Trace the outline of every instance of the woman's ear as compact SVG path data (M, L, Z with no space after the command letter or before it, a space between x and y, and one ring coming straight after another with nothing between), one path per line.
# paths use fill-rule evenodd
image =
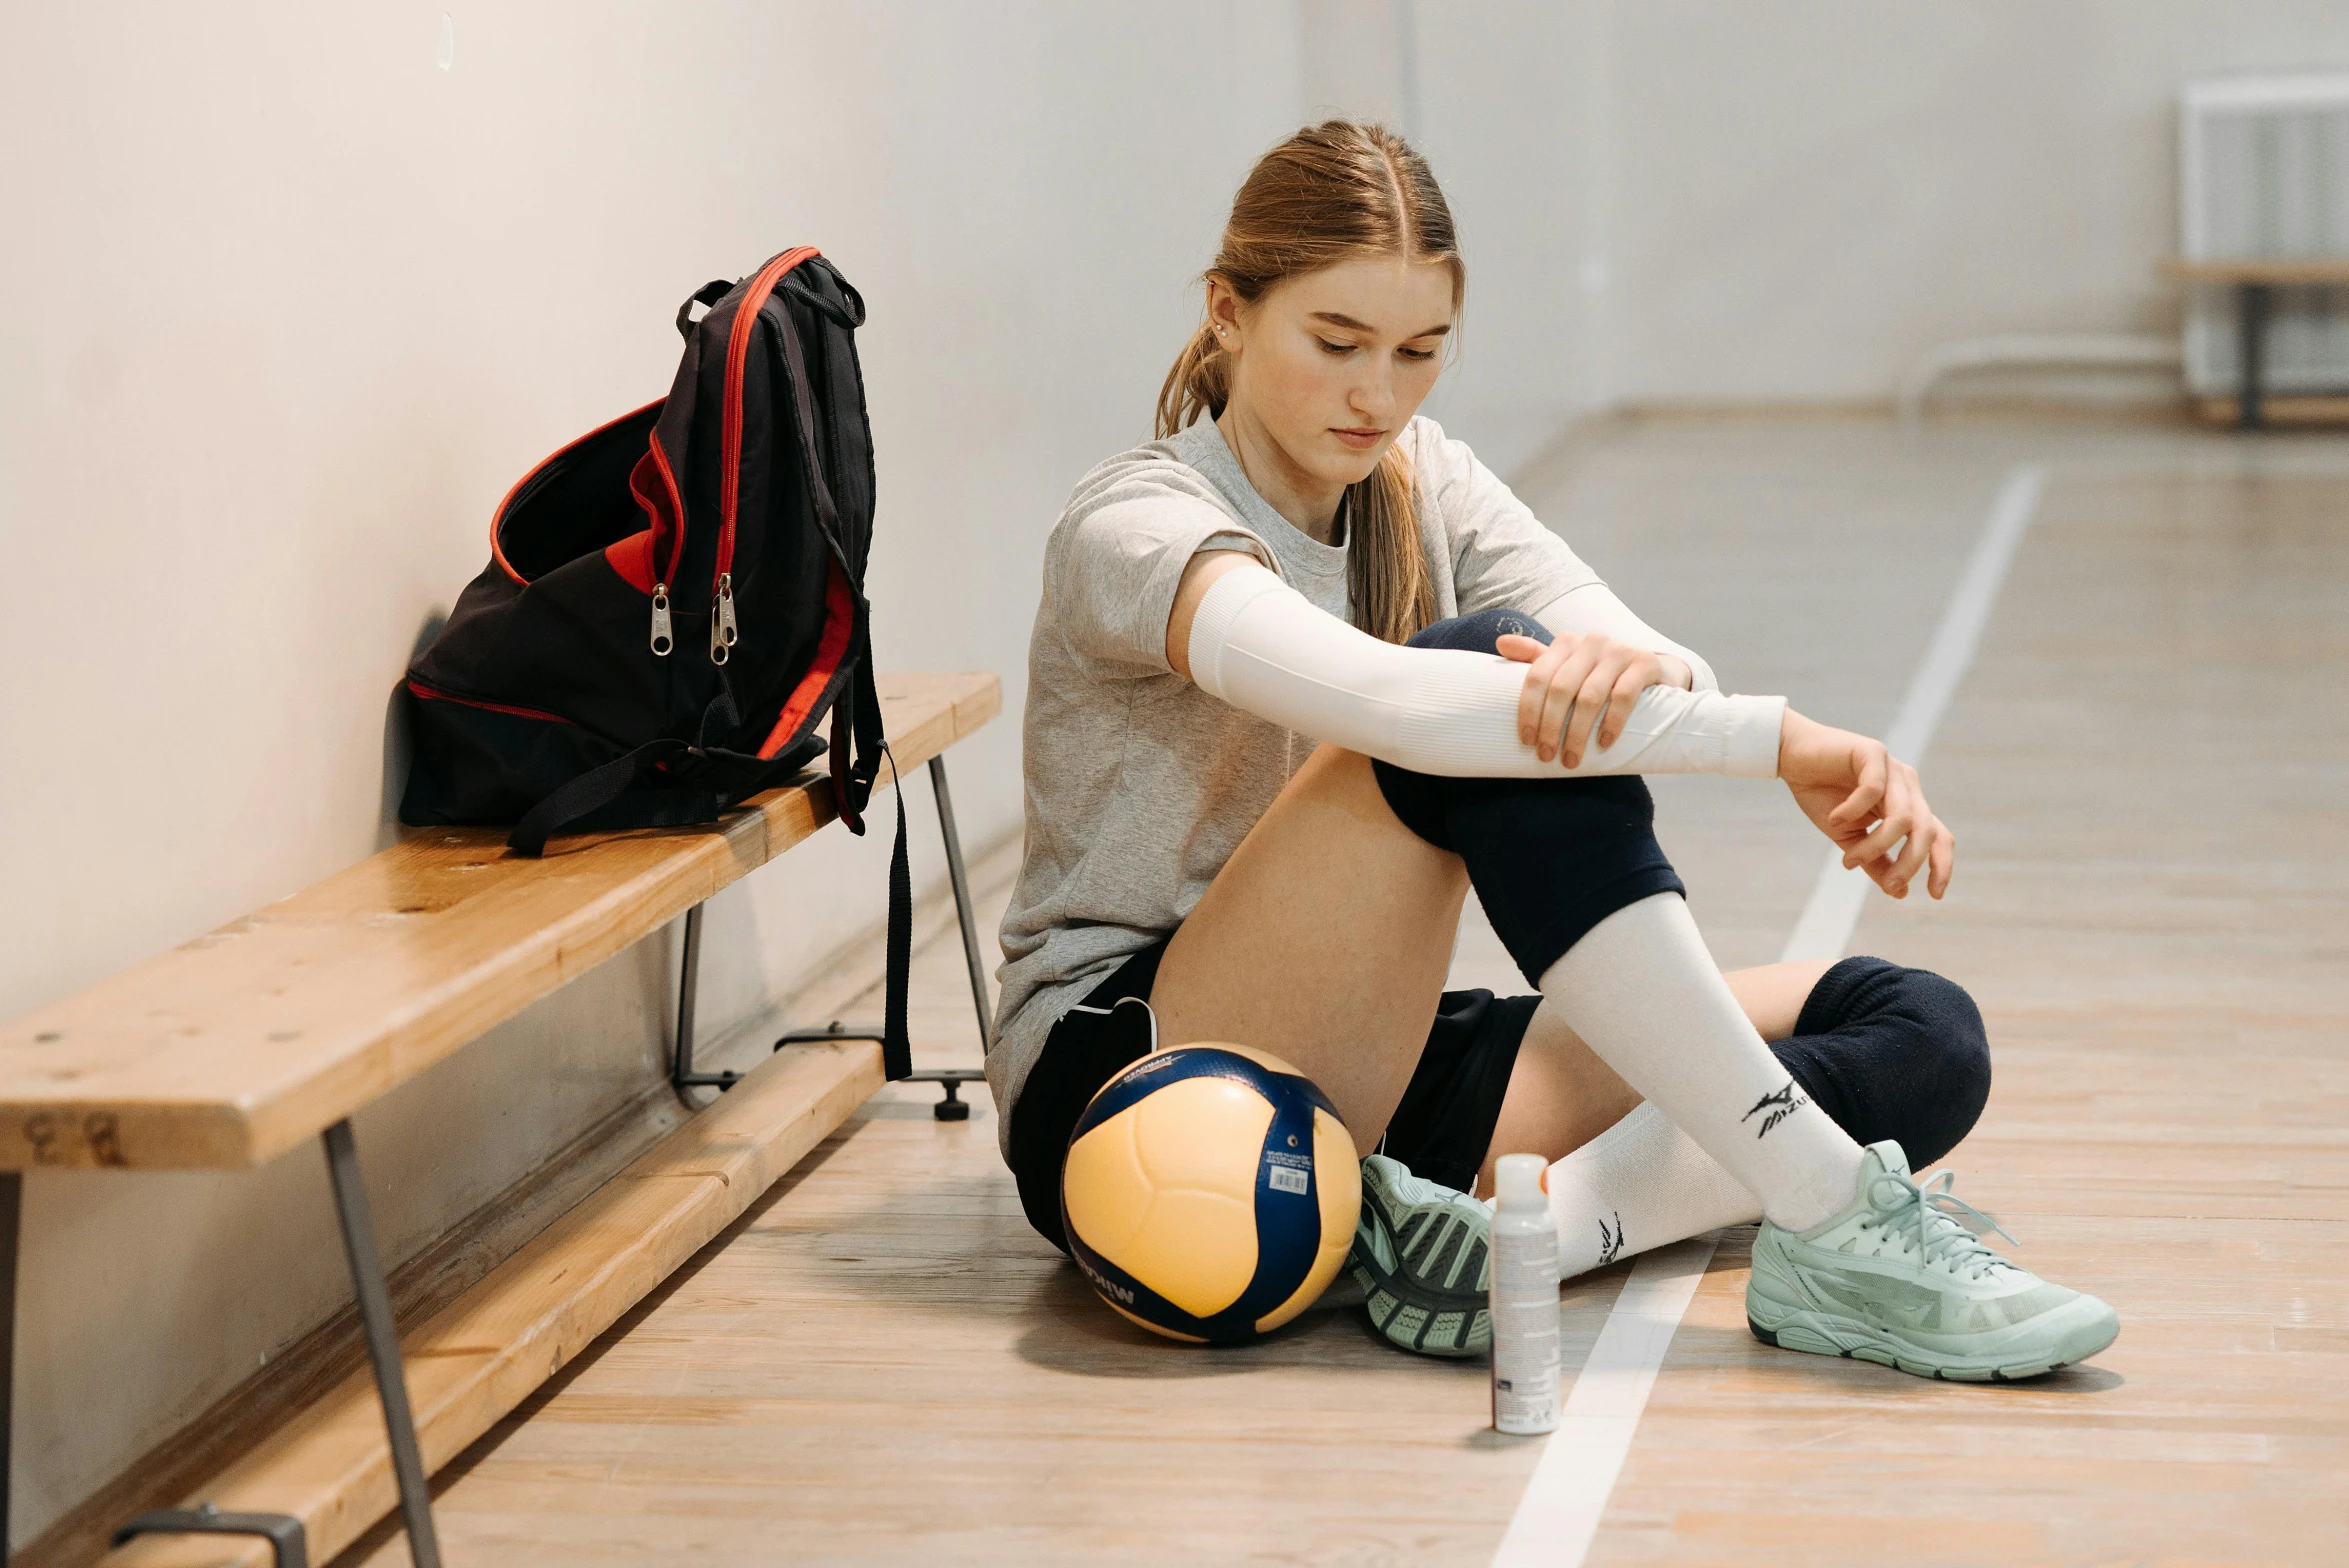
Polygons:
M1206 275L1206 317L1219 345L1227 352L1237 351L1241 339L1240 300L1227 281L1214 273Z

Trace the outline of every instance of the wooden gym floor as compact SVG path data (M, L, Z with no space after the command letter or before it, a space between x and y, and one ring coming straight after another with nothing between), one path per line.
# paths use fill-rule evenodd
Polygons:
M1984 1123L1953 1158L1962 1193L2006 1220L2031 1267L2114 1301L2125 1329L2102 1358L2031 1386L1952 1386L1759 1346L1741 1321L1747 1233L1726 1235L1674 1340L1587 1560L1613 1564L2256 1564L2349 1562L2349 653L2349 440L2308 436L2249 439L2152 427L1710 423L1626 425L1589 442L1529 497L1650 619L1709 654L1731 689L1784 691L1819 718L1880 731L1893 713L2002 478L2021 462L2046 464L2045 496L1924 771L1932 798L1961 834L1960 877L1943 906L1868 904L1851 948L1941 970L1973 988L1991 1022L1998 1078ZM1486 1432L1484 1370L1394 1354L1341 1309L1319 1309L1267 1344L1213 1354L1154 1341L1110 1314L1022 1221L988 1105L965 1125L934 1123L927 1089L888 1090L681 1274L440 1479L438 1517L452 1565L1172 1563L1488 1564L1533 1473L1539 1443ZM1774 785L1662 780L1663 830L1721 962L1774 960L1813 884L1821 849ZM978 1060L952 934L919 957L917 1035L936 1065ZM1620 1266L1566 1288L1567 1363L1579 1366L1627 1274ZM1484 930L1468 930L1455 968L1462 981L1519 988ZM404 1564L403 1544L380 1536L345 1563Z

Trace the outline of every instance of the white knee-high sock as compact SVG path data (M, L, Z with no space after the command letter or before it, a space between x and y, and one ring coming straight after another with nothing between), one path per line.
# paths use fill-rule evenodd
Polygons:
M1599 923L1539 978L1542 994L1592 1051L1758 1198L1767 1217L1788 1230L1807 1230L1844 1211L1853 1201L1863 1151L1804 1093L1758 1035L1715 966L1681 897L1667 892L1632 903Z
M1761 1203L1653 1105L1642 1104L1597 1138L1549 1167L1546 1188L1560 1235L1561 1278L1571 1277L1631 1255L1726 1226L1750 1222L1761 1217Z

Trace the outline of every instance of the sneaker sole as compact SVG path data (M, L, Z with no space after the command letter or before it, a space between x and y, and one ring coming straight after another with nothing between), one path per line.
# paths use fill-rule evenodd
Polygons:
M1413 1268L1451 1263L1444 1231L1435 1224L1442 1210L1414 1213L1399 1230L1388 1227L1383 1210L1376 1221L1387 1233L1401 1267L1390 1274L1358 1246L1349 1258L1348 1273L1363 1290L1370 1322L1390 1343L1415 1353L1449 1359L1474 1358L1488 1353L1490 1345L1489 1305L1484 1290L1461 1290L1438 1285L1412 1272ZM1484 1268L1488 1237L1474 1236L1457 1272L1475 1280Z
M2056 1355L1977 1361L1925 1359L1912 1347L1853 1320L1804 1313L1792 1315L1775 1329L1766 1327L1749 1313L1747 1326L1756 1339L1775 1348L1867 1361L1920 1377L1976 1383L2015 1383L2042 1377L2103 1351L2118 1339L2117 1319L2100 1336L2084 1336L2094 1342L2060 1347Z

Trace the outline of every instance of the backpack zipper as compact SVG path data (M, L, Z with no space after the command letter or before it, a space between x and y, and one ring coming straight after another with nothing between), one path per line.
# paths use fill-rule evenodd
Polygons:
M741 393L744 370L758 314L777 283L801 262L821 254L815 247L798 247L782 254L752 278L730 321L722 430L720 518L713 589L714 605L710 651L711 663L723 665L738 637L733 605L730 572L734 551L743 419Z
M651 598L651 621L650 648L655 655L664 657L672 650L674 643L667 584L663 582L655 585Z
M711 643L710 654L713 664L722 665L728 661L731 648L739 639L730 572L721 571L718 576L711 626Z

